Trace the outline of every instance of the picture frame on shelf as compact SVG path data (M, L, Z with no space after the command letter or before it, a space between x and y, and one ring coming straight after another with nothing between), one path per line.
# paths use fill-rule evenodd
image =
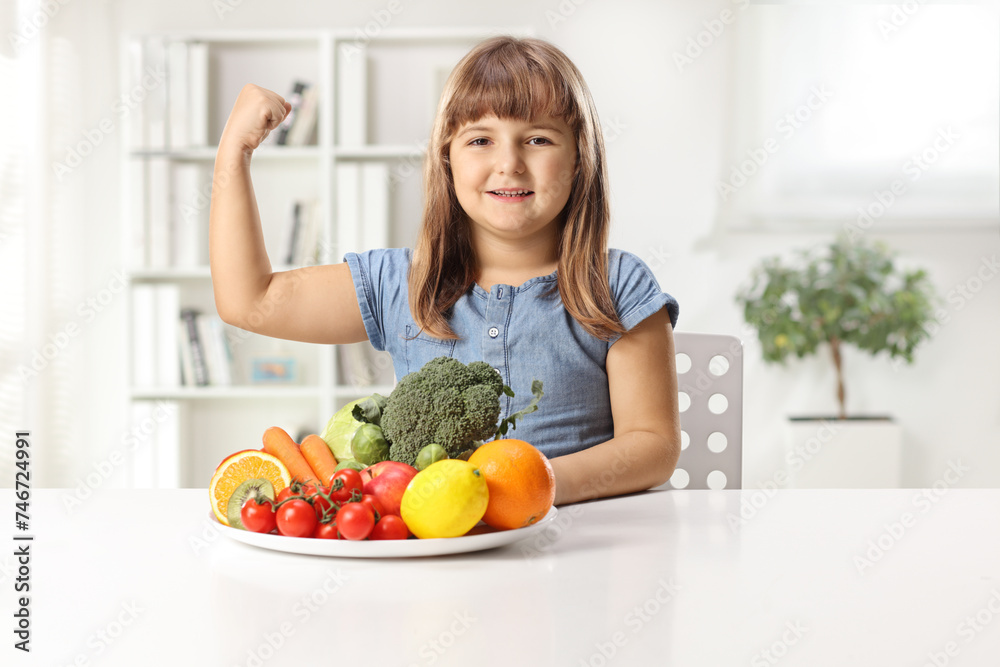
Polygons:
M251 359L251 370L250 379L252 384L278 384L289 385L296 384L299 378L297 360L293 357L268 356Z

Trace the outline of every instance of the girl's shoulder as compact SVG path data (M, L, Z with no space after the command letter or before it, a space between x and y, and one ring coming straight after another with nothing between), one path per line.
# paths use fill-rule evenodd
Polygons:
M617 283L639 280L647 281L652 280L655 284L656 280L653 271L647 263L634 253L616 248L608 248L608 269L609 283L613 289Z
M380 248L359 252L349 252L344 255L344 261L353 267L357 266L362 268L367 274L386 277L395 274L401 274L405 276L408 272L412 259L412 250L408 248Z
M630 252L617 249L608 249L608 271L609 285L615 305L623 324L630 329L644 318L666 306L672 325L676 324L679 309L677 302L671 295L663 291L651 267L640 257Z

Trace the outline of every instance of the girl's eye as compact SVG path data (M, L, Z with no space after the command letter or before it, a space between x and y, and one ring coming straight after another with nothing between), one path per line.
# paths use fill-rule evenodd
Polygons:
M476 138L469 143L469 145L478 146L486 145L483 143L477 143L480 142L484 142L489 141L485 138Z
M535 137L528 141L532 142L539 141L541 141L545 143L543 144L532 144L535 145L542 145L546 144L551 143L547 138L543 137Z

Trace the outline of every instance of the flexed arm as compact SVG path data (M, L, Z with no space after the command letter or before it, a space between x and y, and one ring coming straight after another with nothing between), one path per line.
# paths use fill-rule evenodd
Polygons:
M273 273L264 242L261 222L250 174L251 156L261 143L284 119L291 107L280 95L250 83L242 89L229 116L221 138L214 168L209 237L211 273L217 310L223 321L246 330L274 337L318 343L347 343L365 340L366 336L349 269L346 264L307 267Z

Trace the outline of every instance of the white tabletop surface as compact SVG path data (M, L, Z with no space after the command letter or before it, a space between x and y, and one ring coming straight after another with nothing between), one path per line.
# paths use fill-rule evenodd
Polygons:
M965 666L1000 665L1000 490L779 490L653 492L563 507L556 524L531 541L468 555L411 559L346 559L292 555L244 545L222 536L210 520L206 490L99 491L70 512L64 505L67 491L34 489L31 510L31 654L13 650L15 558L13 491L0 491L10 520L0 565L4 623L0 665L194 665L201 666L344 665L372 667L420 665L648 665Z

